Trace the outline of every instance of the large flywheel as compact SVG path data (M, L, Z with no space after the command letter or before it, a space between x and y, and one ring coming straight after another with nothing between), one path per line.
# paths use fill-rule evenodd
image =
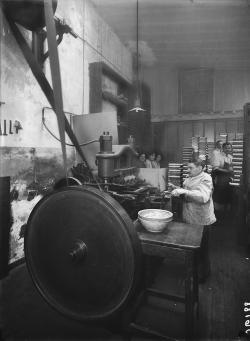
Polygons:
M135 288L141 267L141 249L139 240L132 221L122 207L112 198L107 194L91 187L67 187L59 190L45 197L39 202L30 215L25 236L25 253L27 265L32 278L36 286L46 301L60 312L72 318L85 321L108 318L121 309L131 296Z

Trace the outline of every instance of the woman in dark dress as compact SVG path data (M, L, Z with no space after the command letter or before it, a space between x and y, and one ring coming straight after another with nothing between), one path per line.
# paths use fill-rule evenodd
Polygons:
M223 208L225 209L231 204L232 196L232 192L230 184L229 184L233 176L232 155L231 156L232 150L232 146L229 142L225 142L222 147L222 152L212 159L212 176L214 180L214 189L213 198L215 205L215 209L219 210Z

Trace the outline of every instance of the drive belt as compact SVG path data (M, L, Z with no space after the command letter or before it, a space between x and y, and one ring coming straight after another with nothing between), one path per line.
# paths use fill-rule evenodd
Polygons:
M56 114L56 109L55 98L53 90L50 85L42 69L36 60L28 44L17 26L3 6L3 11L8 22L10 28L27 62L30 67L33 74L39 84L47 99ZM95 182L96 180L91 171L88 163L86 159L75 135L71 128L71 127L64 113L63 112L64 123L66 132L70 139L72 143L75 147L81 158L86 165L90 172Z
M52 80L54 96L54 102L55 112L57 116L57 120L61 145L65 175L67 180L67 158L66 154L65 133L65 122L63 108L63 102L61 82L60 68L59 61L57 45L56 34L55 22L53 16L52 0L44 0L44 10L45 18L47 33L48 49L49 53L50 67Z

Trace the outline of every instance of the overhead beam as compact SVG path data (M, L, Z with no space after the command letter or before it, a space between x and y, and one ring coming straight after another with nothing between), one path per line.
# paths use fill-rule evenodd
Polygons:
M192 4L216 5L222 6L220 5L227 6L236 6L234 7L244 6L248 5L249 1L250 0L140 0L140 7L149 6L163 6L161 5L169 6L178 5L176 6L182 5L186 5L188 6ZM100 11L104 8L128 8L130 9L135 7L135 3L134 1L122 0L116 1L118 0L92 0L92 1Z
M187 47L173 48L172 49L168 48L161 48L159 44L158 48L157 46L154 47L154 51L158 52L178 54L192 55L198 53L202 53L206 52L220 55L224 53L228 55L232 55L237 56L244 54L245 55L246 53L250 54L250 46L246 46L240 50L236 48L237 49L226 48L222 46L220 48L210 47L205 47L207 46L196 48L191 47L193 46ZM143 50L142 53L143 55Z
M213 0L191 0L192 3L200 5L204 5L227 6L238 6L236 7L243 6L248 6L249 0Z

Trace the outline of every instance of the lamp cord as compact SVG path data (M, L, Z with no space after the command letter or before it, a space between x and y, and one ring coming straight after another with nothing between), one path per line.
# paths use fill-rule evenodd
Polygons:
M137 1L137 9L136 14L137 12L136 26L137 24L136 31L136 67L137 83L137 95L140 95L138 94L139 86L139 4L138 0Z

